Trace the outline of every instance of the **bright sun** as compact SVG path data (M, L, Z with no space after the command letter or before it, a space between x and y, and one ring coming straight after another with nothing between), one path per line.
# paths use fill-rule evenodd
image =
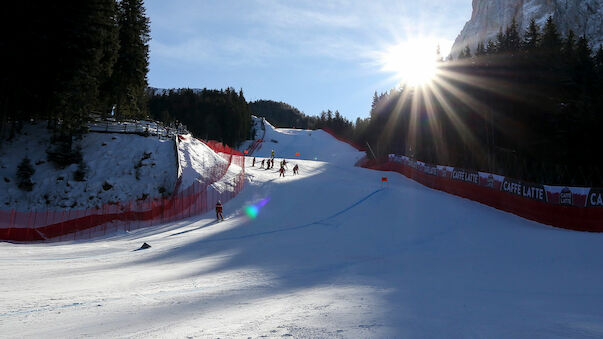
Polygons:
M401 84L407 84L413 86L419 86L427 84L432 81L437 74L438 70L437 53L437 43L434 44L433 40L429 39L422 39L420 40L410 40L387 48L381 55L381 62L383 71L394 72L400 80Z

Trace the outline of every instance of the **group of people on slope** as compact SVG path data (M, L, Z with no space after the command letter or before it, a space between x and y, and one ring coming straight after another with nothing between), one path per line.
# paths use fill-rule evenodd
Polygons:
M266 170L274 167L274 156L275 154L273 149L272 153L272 157L269 159L262 159L260 168L264 168L265 163L266 165ZM215 207L216 211L216 217L218 221L224 220L222 212L223 212L223 208L222 204L220 200L218 200ZM285 170L287 166L287 163L285 159L280 161L279 177L284 177ZM299 167L296 163L292 170L294 175L298 175ZM255 156L252 161L252 167L255 167L256 159Z
M270 169L274 167L274 159L265 159L261 161L260 169L261 168L265 168L266 170ZM255 165L255 157L253 158L252 167L256 166Z
M263 159L259 168L265 168L266 170L270 169L274 167L275 153L272 149L271 158L267 159ZM287 163L285 159L281 160L280 162L279 177L284 177L285 171L287 168ZM299 170L299 166L296 164L293 168L293 175L297 175ZM252 167L255 167L256 160L255 156L252 161Z

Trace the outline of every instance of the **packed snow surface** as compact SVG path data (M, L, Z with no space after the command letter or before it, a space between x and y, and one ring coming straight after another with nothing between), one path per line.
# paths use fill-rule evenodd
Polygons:
M354 148L346 143L338 142L329 134L321 130L310 130L275 128L267 121L265 121L265 134L261 146L251 155L258 157L271 157L273 149L275 152L275 157L280 160L284 158L293 160L297 159L310 160L327 161L331 163L337 163L354 164L355 161L360 159L363 155ZM261 136L263 132L256 128L256 136ZM254 121L257 127L260 119L254 117Z
M161 197L163 193L169 193L173 190L177 177L174 143L172 139L117 133L89 133L74 142L74 146L81 146L83 159L88 169L84 181L74 181L74 172L79 168L76 163L61 169L48 161L46 151L50 143L51 134L43 123L25 125L22 132L10 141L4 142L0 149L0 209L15 209L21 211L38 211L93 208L111 202L121 202L145 198ZM18 189L16 170L24 157L28 157L35 172L32 177L34 185L31 193Z
M279 178L276 168L265 171L247 159L247 187L235 198L224 205L226 221L216 224L212 213L169 224L116 235L94 241L45 244L0 244L0 319L2 337L132 337L271 338L291 336L298 338L467 338L543 338L603 337L603 235L555 229L464 199L426 188L396 173L377 172L351 166L360 154L346 148L350 146L314 132L270 129L277 158L300 149L300 154L316 154L320 161L291 159L285 178ZM299 175L293 177L290 166L294 163L300 165ZM332 162L328 154L343 149ZM153 247L136 251L145 241ZM390 178L383 187L380 179L384 175Z

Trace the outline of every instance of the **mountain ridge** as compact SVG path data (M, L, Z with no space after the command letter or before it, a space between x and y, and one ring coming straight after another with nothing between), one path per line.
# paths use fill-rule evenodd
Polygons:
M571 28L578 36L586 35L593 48L597 48L603 41L603 0L586 0L582 1L560 0L473 0L472 4L473 8L471 19L467 22L455 41L451 50L451 55L456 57L462 49L469 46L473 52L480 41L496 40L496 34L511 24L512 20L516 19L520 31L524 33L532 17L542 27L549 16L552 16L562 34L566 34Z

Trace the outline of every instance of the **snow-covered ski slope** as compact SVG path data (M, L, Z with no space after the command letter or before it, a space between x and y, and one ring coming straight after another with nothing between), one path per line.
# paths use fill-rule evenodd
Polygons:
M260 147L254 152L252 156L261 157L270 157L272 150L275 150L275 157L279 158L327 161L331 163L348 164L352 161L357 160L362 156L356 149L347 144L341 142L337 142L332 136L322 130L280 129L275 128L267 121L265 121L265 135ZM256 134L262 134L259 130ZM254 117L255 121L260 120ZM295 155L299 152L299 156Z
M247 159L248 186L224 207L226 221L216 224L212 213L165 225L89 242L25 245L0 243L0 328L2 337L127 337L274 338L288 336L299 338L531 338L602 337L603 329L603 235L562 230L539 224L422 186L398 174L373 171L351 166L359 152L342 153L330 162L329 151L350 147L326 136L312 146L316 133L272 129L273 147L278 157L287 152L316 153L321 161L289 160L300 165L300 175L292 176L290 166L285 178L279 178L276 169L266 170L251 166L251 159ZM389 182L381 187L380 177L387 174ZM145 241L152 248L135 252Z

